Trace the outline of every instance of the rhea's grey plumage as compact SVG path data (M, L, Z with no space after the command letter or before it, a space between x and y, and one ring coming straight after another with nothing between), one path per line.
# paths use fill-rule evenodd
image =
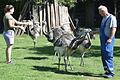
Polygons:
M40 32L42 28L40 27L45 26L46 26L46 22L44 21L40 22L42 23L36 22L33 21L33 25L29 26L29 36L32 38L34 45L35 48L37 42L37 38L40 36Z
M59 60L58 65L59 63L58 68L59 70L60 68L60 63L62 55L64 57L65 69L67 72L68 63L70 66L70 59L69 59L71 54L75 51L77 50L81 50L80 51L82 55L81 57L81 61L80 65L84 65L84 63L83 59L84 55L88 48L89 49L91 46L91 40L93 37L91 36L95 35L91 33L91 29L85 29L78 34L80 35L76 37L71 33L67 32L63 29L60 27L59 28L55 28L52 30L53 38L50 39L53 39L53 43L54 47L55 55L58 55L58 62ZM70 68L72 69L71 65Z

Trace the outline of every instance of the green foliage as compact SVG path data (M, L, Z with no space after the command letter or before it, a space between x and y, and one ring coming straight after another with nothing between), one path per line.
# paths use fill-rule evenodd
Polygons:
M35 4L39 5L42 4L42 0L35 0Z
M74 7L74 6L77 1L78 0L58 0L58 1L60 5L64 5L70 7ZM42 4L42 0L34 0L35 3L39 5ZM50 2L57 1L55 0L48 0ZM46 1L47 1L47 0L43 0Z
M70 7L70 8L75 6L75 3L78 1L76 0L59 0L59 2L58 0L59 4L64 5Z

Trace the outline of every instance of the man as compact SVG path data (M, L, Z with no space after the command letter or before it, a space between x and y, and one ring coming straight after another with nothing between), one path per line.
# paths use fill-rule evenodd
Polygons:
M113 61L113 50L115 38L115 34L117 26L117 22L116 17L109 13L107 7L106 7L102 5L98 7L99 13L103 18L101 23L100 30L100 35L101 49L102 61L105 72L104 74L106 75L103 77L108 78L115 76L114 75L114 70L113 66L114 68Z

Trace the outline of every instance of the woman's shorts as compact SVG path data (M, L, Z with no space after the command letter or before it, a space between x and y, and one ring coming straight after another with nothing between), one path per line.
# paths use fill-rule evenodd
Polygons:
M7 30L9 31L4 31L3 34L5 41L8 46L14 44L14 31L12 30Z

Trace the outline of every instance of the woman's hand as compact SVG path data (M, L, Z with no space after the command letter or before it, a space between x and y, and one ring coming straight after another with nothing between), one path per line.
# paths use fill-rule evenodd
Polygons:
M19 26L21 27L19 28L25 32L25 28L23 26Z
M28 25L33 25L33 22L32 21L28 21L27 24Z

